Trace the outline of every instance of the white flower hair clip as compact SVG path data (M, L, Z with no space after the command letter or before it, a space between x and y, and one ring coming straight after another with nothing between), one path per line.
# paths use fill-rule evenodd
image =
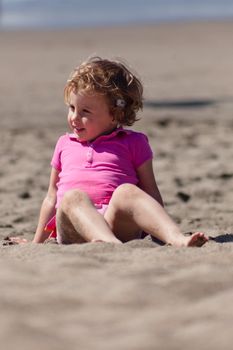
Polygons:
M126 104L125 100L121 99L117 99L116 102L116 106L119 107L123 108L127 105Z

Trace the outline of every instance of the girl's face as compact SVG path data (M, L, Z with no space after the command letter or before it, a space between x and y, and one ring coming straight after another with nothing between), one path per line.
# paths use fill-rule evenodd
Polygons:
M117 124L112 115L110 114L108 105L105 96L98 94L87 94L75 93L71 91L70 96L69 102L68 121L69 126L74 134L75 134L78 140L82 142L87 141L91 141L95 140L98 136L109 133L116 128Z

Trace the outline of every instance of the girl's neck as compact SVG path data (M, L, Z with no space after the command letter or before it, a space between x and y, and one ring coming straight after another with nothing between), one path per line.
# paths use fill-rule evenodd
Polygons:
M99 135L95 138L91 140L88 140L89 143L90 141L90 143L95 141L96 140L100 137L102 136L109 135L115 131L121 126L119 125L114 126L112 129L111 129L107 131L102 133L102 134Z

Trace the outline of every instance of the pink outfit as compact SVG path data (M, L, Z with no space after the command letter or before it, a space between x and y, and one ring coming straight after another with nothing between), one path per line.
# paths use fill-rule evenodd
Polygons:
M137 132L121 128L118 128L110 134L101 136L92 142L81 142L72 134L67 134L60 137L57 143L51 163L52 166L59 171L59 176L56 207L58 207L65 192L71 189L79 189L88 194L93 203L98 204L108 204L115 189L123 183L138 184L137 169L146 161L153 157L152 151L149 145L147 137L142 133Z
M142 133L126 129L120 127L110 134L101 136L92 142L81 142L72 134L66 134L60 137L56 145L51 164L55 169L59 171L59 180L57 184L57 199L56 208L58 208L65 192L72 189L79 189L87 193L99 212L103 214L106 209L114 191L118 186L124 183L128 183L138 185L137 168L141 166L147 160L152 159L153 154L146 136ZM56 226L55 217L53 217L46 226L45 231L52 232L51 237L56 237Z

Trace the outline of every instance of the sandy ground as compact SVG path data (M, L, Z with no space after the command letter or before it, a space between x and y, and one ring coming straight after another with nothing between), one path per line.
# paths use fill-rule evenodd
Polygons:
M232 42L233 22L198 23L116 28L103 28L56 32L0 32L1 57L0 72L0 156L0 237L21 234L31 240L37 223L38 211L47 188L50 160L57 137L66 130L65 108L62 98L64 83L73 67L88 56L93 54L111 57L122 57L139 73L145 85L145 108L135 128L148 133L155 156L155 174L168 211L184 231L201 230L215 238L201 248L180 249L159 246L147 239L130 242L120 247L105 243L66 246L29 244L18 246L0 246L0 279L1 283L0 310L0 343L3 350L38 350L81 349L85 350L214 349L232 349L232 332L233 310L232 302L233 284L233 229L233 138L233 49Z

